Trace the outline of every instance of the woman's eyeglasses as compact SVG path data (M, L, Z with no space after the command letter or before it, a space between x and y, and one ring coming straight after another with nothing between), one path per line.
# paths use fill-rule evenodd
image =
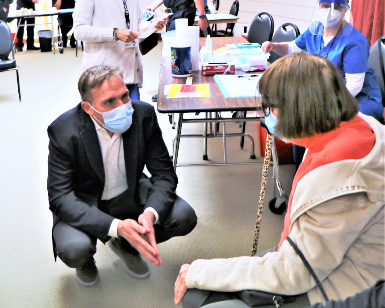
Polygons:
M272 104L266 105L266 104L262 102L262 109L265 116L266 117L268 117L270 115L271 109L276 108L278 108L278 105L274 104Z

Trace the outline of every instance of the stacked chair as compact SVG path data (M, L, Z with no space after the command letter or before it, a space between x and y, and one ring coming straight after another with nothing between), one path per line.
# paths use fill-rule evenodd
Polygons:
M0 60L0 72L3 72L11 70L16 70L17 83L18 87L19 100L21 103L20 83L18 70L19 68L16 63L14 50L13 45L11 32L8 26L5 22L0 20L0 56L9 55L12 51L12 59L6 60Z

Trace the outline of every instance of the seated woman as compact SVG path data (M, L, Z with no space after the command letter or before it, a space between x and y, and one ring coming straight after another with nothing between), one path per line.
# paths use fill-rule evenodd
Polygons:
M175 301L178 305L187 291L183 304L189 298L190 304L197 297L198 306L210 303L206 308L225 307L225 300L237 297L238 291L253 290L289 295L307 293L310 303L325 302L315 281L286 238L287 234L299 248L322 283L329 299L344 299L375 284L377 280L385 277L384 253L385 231L385 127L372 117L358 113L359 107L357 102L347 89L344 81L334 65L325 58L305 53L297 53L282 58L273 63L262 76L259 85L264 113L277 125L272 125L277 135L293 143L307 147L307 152L294 178L281 240L277 249L262 256L249 257L245 256L226 259L196 260L190 265L183 265L175 285ZM231 308L247 307L244 302L234 298ZM212 304L214 296L218 302ZM209 294L206 290L217 291Z
M379 121L383 114L382 98L380 90L376 82L374 71L368 66L369 50L369 46L368 41L365 36L345 20L345 15L349 9L347 0L317 0L316 8L313 19L309 28L294 41L287 43L281 43L263 42L262 49L265 53L274 51L280 55L289 55L297 52L306 51L312 54L318 54L330 60L338 69L346 82L346 85L351 94L358 100L361 113L375 117Z

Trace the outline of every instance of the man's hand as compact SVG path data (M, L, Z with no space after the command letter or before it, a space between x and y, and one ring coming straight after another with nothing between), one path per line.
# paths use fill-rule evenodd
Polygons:
M38 0L32 0L33 3L38 3Z
M132 30L126 29L118 29L117 32L117 37L123 42L127 43L134 42L138 37L138 35L134 32Z
M273 50L274 48L274 43L270 42L271 41L267 41L263 43L261 47L262 50L265 54Z
M125 219L127 220L120 221L118 225L118 234L124 238L144 257L149 261L155 265L159 266L160 264L159 259L158 261L159 252L152 247L147 240L146 240L140 235L143 235L150 231L148 227L145 227L139 224L135 220L129 219Z
M156 25L154 26L157 31L159 31L163 29L163 28L166 24L168 20L168 18L163 18L163 20L158 21Z
M162 263L157 245L155 237L155 232L153 227L154 219L155 219L154 214L150 211L145 211L144 213L139 216L138 221L139 224L146 228L146 233L141 236L149 243L156 253L154 256L158 261L158 265L161 265Z
M61 6L61 0L57 0L54 6L55 6L56 9L59 10Z
M188 271L191 265L189 264L183 264L181 268L179 274L175 283L174 291L175 295L174 301L177 306L181 301L182 301L183 297L187 291L186 279Z
M4 12L7 12L7 10L4 6L3 8Z
M209 25L206 18L202 19L203 18L199 18L198 23L199 26L202 31L207 29L209 26Z

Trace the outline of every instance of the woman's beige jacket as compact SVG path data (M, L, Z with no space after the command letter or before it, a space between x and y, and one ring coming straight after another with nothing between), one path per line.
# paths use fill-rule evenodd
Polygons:
M322 166L310 172L299 181L293 198L291 218L290 236L303 253L322 283L329 299L343 299L371 286L380 278L385 278L384 242L385 238L384 220L385 198L385 127L373 118L359 114L371 126L376 136L376 142L370 154L359 160L345 160ZM285 294L298 294L307 292L311 303L324 301L314 280L302 262L288 242L284 241L279 251L270 253L262 257L239 257L227 259L197 260L192 263L187 276L187 287L219 291L258 290Z

